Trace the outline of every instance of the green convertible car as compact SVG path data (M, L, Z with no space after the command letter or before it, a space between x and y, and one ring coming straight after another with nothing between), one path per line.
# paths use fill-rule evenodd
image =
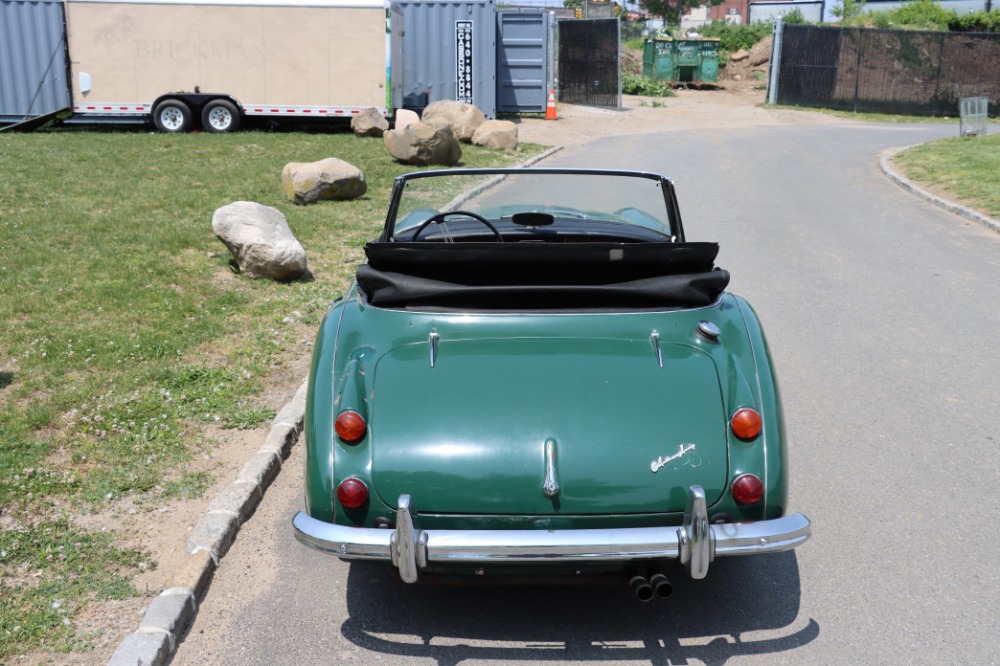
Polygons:
M304 432L307 452L305 510L294 517L294 533L302 543L346 559L384 560L406 583L441 580L443 576L620 577L642 601L671 594L671 568L702 579L716 557L786 551L809 539L811 522L801 514L785 515L788 481L787 450L779 392L762 326L746 301L725 291L730 275L714 265L718 244L686 241L672 183L658 174L625 171L518 168L441 170L408 174L396 179L383 232L364 247L367 256L346 296L334 304L320 327L312 361Z

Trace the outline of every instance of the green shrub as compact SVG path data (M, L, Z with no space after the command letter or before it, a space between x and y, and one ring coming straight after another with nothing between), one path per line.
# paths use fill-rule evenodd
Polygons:
M794 8L783 16L782 19L785 24L806 24L810 23L803 15L799 8Z
M672 86L667 82L646 77L627 73L623 73L622 82L622 90L623 94L636 95L652 97L666 97L675 96Z
M948 25L948 29L952 31L969 32L1000 32L1000 9L995 9L989 12L982 11L961 15L956 15L949 20Z
M713 21L701 27L700 33L704 37L711 37L720 39L720 51L730 53L742 50L748 50L758 42L771 34L772 24L768 21L760 21L750 25L732 24L722 21ZM724 60L720 57L720 63Z
M953 10L947 10L931 0L914 0L886 13L895 27L904 26L908 28L938 30L947 30L949 21L957 15Z
M642 49L642 44L645 38L646 26L645 21L632 21L624 19L620 21L621 39L623 43L628 43L631 47L635 42L639 43L639 47L632 47Z
M861 16L864 10L865 0L841 0L834 5L831 11L832 15L841 19L843 24L844 21L850 21Z
M842 21L842 26L873 27L885 29L898 29L968 32L1000 32L1000 10L984 11L960 15L956 11L945 8L933 0L913 0L894 10L872 12L864 14L853 14Z

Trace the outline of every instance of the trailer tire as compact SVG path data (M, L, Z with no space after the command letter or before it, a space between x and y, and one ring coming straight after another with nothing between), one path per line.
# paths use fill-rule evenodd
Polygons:
M153 115L154 124L159 131L169 133L182 133L190 131L192 127L192 114L189 107L184 102L174 99L167 99L162 101L155 107Z
M236 105L226 99L215 99L205 105L201 117L203 129L208 132L218 133L238 131L241 123L241 117Z

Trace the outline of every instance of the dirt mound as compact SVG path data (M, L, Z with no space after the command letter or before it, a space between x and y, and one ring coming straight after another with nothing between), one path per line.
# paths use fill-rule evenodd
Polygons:
M623 44L620 47L620 52L621 70L623 74L642 75L643 59L643 52L639 50L631 48Z
M772 48L772 37L766 37L751 48L749 52L744 51L737 54L730 54L729 59L724 62L720 62L719 79L726 81L765 81L767 77L770 57ZM733 57L739 57L739 60L733 60Z

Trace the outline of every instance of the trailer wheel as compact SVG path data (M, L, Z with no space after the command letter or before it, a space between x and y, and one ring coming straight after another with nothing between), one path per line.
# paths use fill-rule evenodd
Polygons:
M202 112L202 124L205 131L218 133L238 131L240 124L241 118L236 106L227 100L217 99L206 104Z
M169 133L181 133L189 131L192 126L192 115L190 109L184 102L173 99L166 99L158 104L155 109L153 115L154 122L158 130Z

